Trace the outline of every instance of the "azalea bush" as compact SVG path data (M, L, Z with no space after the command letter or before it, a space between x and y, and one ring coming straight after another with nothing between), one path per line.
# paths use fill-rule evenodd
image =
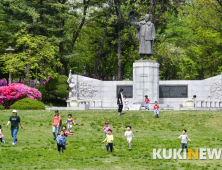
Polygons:
M7 86L7 80L5 79L0 79L0 86Z
M4 107L6 108L10 108L8 107L17 101L23 98L30 98L34 99L38 101L41 101L42 97L42 95L37 89L29 87L23 84L17 83L11 83L13 84L9 84L9 86L4 86L0 87L0 105L6 106Z
M46 81L43 81L43 85L46 85L50 79L48 76Z

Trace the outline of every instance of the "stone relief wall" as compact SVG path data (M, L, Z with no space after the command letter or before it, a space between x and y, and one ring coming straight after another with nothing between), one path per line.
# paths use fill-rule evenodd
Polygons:
M208 97L208 99L214 100L212 99L218 100L222 100L222 83L220 82L218 82L214 81L213 83L212 81L212 84L210 88L210 95Z
M85 100L96 99L96 97L98 90L94 90L96 89L91 85L84 82L78 81L78 79L76 75L72 75L70 69L70 73L67 81L69 85L69 94L68 99L75 100Z

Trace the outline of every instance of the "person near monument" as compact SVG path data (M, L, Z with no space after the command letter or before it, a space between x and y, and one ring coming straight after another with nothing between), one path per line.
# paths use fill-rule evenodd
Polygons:
M148 95L145 95L145 98L144 103L145 109L149 110L149 106L150 100L148 97Z
M105 133L105 138L106 138L108 134L108 130L112 128L109 127L109 123L107 122L105 122L105 127L103 129Z
M154 112L154 114L155 118L159 118L158 114L159 116L159 106L156 100L155 103L155 104L153 108Z
M8 122L7 124L7 128L11 122L11 134L13 138L12 146L13 145L14 145L18 143L18 141L17 136L16 138L19 128L19 123L21 127L23 130L23 127L19 116L17 116L17 111L15 110L13 110L13 116L10 117Z
M154 25L150 20L150 15L148 14L145 15L145 20L140 22L136 22L130 14L130 12L134 12L133 11L132 9L129 13L129 17L131 21L131 25L136 28L137 28L136 36L139 40L139 53L141 57L142 60L144 60L144 56L147 55L149 60L150 60L153 53L153 49L154 41L156 38L156 33Z
M117 97L119 98L117 98L118 112L119 117L122 113L121 114L123 107L123 96L122 92L123 94L123 89L121 88L119 93Z
M194 102L194 108L195 106L196 95L193 95L193 98L192 98Z
M53 117L53 121L52 124L53 122L52 129L53 127L53 132L54 140L56 140L56 136L55 132L57 132L57 137L59 134L61 123L61 118L59 114L59 111L57 110L56 109L55 114Z
M123 101L124 105L123 107L124 109L125 112L127 108L129 110L128 104L128 100L126 94L123 99L124 103Z

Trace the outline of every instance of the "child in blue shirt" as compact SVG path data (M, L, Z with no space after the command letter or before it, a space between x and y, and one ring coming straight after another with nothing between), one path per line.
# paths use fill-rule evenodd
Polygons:
M61 134L57 136L56 140L57 142L58 152L60 155L60 150L62 147L62 153L64 153L66 139L64 135L64 131L63 130L59 133Z

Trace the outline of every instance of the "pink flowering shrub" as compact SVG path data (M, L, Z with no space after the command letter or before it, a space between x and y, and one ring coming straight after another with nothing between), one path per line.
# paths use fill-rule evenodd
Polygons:
M37 89L29 87L23 84L17 83L11 83L13 84L9 84L9 86L4 86L0 87L0 105L2 105L6 107L7 108L14 103L19 100L23 98L31 98L37 100L37 101L41 101L42 97L42 95Z
M46 81L43 81L43 85L46 85L50 79L48 76Z
M0 79L0 86L7 86L7 80L3 78L4 79Z

